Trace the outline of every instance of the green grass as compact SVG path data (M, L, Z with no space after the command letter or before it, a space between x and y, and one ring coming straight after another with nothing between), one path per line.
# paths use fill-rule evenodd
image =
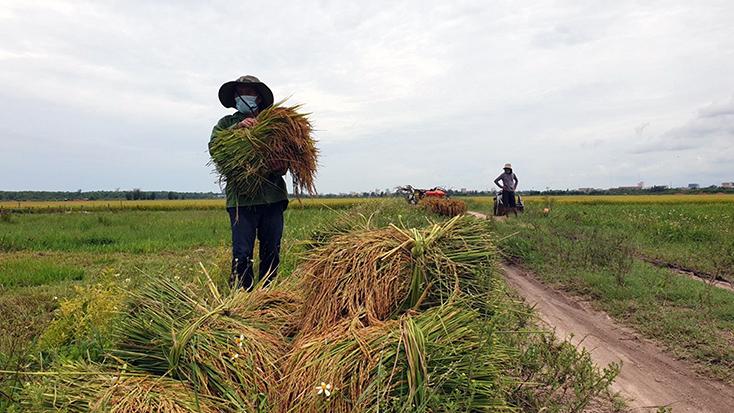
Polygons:
M17 258L3 259L0 263L0 290L7 288L42 285L67 280L81 280L84 275L84 269L65 265L60 265L45 257L35 257L33 258Z
M537 216L544 206L550 206L551 212L548 218L554 228L567 228L598 229L605 233L628 238L639 254L702 272L734 278L734 202L708 203L681 203L579 204L555 202L551 199L548 203L534 202L527 205L529 213ZM491 214L492 210L491 199L469 199L469 209Z
M539 213L537 206L530 206L526 214L495 224L496 231L509 237L502 242L501 247L508 256L518 259L537 273L544 281L557 287L591 299L593 305L659 342L678 357L694 362L703 374L734 384L734 294L644 262L636 258L641 250L646 256L655 253L679 264L690 258L701 264L713 257L731 229L723 225L729 210L729 205L693 205L649 206L650 209L631 209L622 205L573 205L553 207L550 216L546 217ZM701 220L671 237L660 236L660 228L669 225L651 220L655 217L675 216L682 219L700 216ZM645 215L644 223L636 221Z
M37 320L32 329L36 333L43 328L58 305L58 301L73 295L73 286L100 282L100 273L113 272L120 281L129 280L132 287L143 274L163 277L190 276L200 271L198 263L202 262L206 267L221 274L229 274L231 254L229 217L223 208L219 211L199 210L100 212L60 214L25 214L13 215L12 220L0 222L0 256L0 306L4 314L13 313L20 316L0 318L0 331L27 331L29 317ZM325 208L290 208L285 211L285 227L282 245L281 274L290 274L304 248L300 243L325 222L332 222L347 212ZM402 206L395 202L389 202L373 219L383 225L397 217ZM426 222L422 214L411 212L400 218L408 223ZM0 342L0 353L9 351L10 344ZM41 300L44 304L40 313L33 308ZM373 206L363 210L368 216Z
M14 362L8 354L18 354L29 348L51 319L60 302L75 295L74 287L101 282L103 274L114 273L118 281L132 288L143 274L163 277L188 276L198 273L200 261L212 270L224 274L229 272L231 255L229 219L225 211L195 210L165 211L98 212L86 214L30 214L13 216L12 222L0 222L0 239L7 248L0 252L0 309L3 315L0 319L0 331L6 332L0 342L0 369ZM285 275L291 271L298 257L299 240L303 239L322 222L333 218L344 212L313 208L309 209L288 209L285 213L286 222L282 250L282 271ZM106 243L90 243L81 241L103 237L113 241Z
M199 262L203 263L215 279L225 280L229 271L229 222L225 211L197 210L142 211L17 215L0 224L0 238L4 247L0 254L0 279L11 280L0 291L0 312L7 316L0 319L0 331L9 332L0 337L0 369L21 369L44 370L64 359L100 361L110 343L109 331L120 313L125 314L124 292L138 289L145 276L191 279L200 276ZM532 322L530 312L517 303L508 300L500 309L507 312L506 325L499 330L508 331L519 328L523 332L504 336L519 353L515 367L531 385L520 382L512 397L526 411L537 411L549 405L558 407L559 411L573 411L562 406L570 393L582 399L599 392L616 373L613 368L604 372L604 380L599 381L598 371L593 368L588 354L579 354L571 345L555 343L544 333L527 334ZM283 242L281 276L287 276L299 260L304 247L301 242L325 224L339 221L345 212L313 208L287 210ZM420 226L427 222L422 210L407 207L402 201L392 201L380 206L362 205L349 212L353 220L361 214L378 226L401 222L408 226ZM14 405L3 398L2 392L17 394L12 387L21 384L18 376L0 376L0 409ZM497 296L508 297L503 285L497 284ZM112 242L88 242L94 238Z
M0 224L0 251L65 251L149 253L169 250L180 250L200 246L211 246L223 242L228 235L228 219L225 211L207 211L178 211L174 213L155 211L106 212L57 214L20 214L13 217L13 222L9 224Z
M179 251L200 247L208 247L222 245L228 242L231 236L229 220L226 210L144 211L71 213L67 214L21 214L14 216L12 223L0 223L0 252L26 251L103 252L123 252L139 254L146 254L169 251ZM284 238L297 236L310 228L310 224L336 216L339 212L326 209L289 209L284 213L287 223Z

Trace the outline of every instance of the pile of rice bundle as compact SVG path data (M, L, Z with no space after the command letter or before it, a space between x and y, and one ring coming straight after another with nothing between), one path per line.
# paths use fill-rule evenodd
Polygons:
M240 195L251 196L257 194L264 185L273 185L268 178L271 174L271 165L275 162L282 162L286 164L292 176L294 193L299 194L306 192L315 194L315 177L317 166L318 150L312 135L312 128L306 114L299 113L300 106L286 107L281 102L259 113L256 125L246 128L232 128L220 131L210 145L211 161L222 178L235 187Z
M488 282L494 261L494 246L484 222L468 217L456 217L451 220L422 229L405 229L392 225L387 228L360 230L332 236L328 242L311 250L295 273L301 280L306 295L301 331L328 329L343 319L357 319L364 326L376 324L393 317L405 310L427 308L464 296L480 302L491 287Z
M313 231L307 239L300 242L309 250L321 247L327 244L336 236L345 234L356 231L362 230L373 229L372 223L373 215L366 216L360 213L353 213L351 212L342 214L331 220L326 221Z
M46 389L41 395L41 400L35 400L32 395L24 399L23 406L30 411L60 411L72 413L104 412L117 413L188 413L194 411L204 413L219 413L226 407L219 400L195 394L193 389L182 382L168 378L117 370L113 370L111 366L104 366L88 363L69 363L64 365L61 374L45 381Z
M87 411L180 413L185 412L374 412L445 412L514 411L526 405L524 390L540 377L548 394L560 393L557 398L580 398L566 377L557 378L557 370L545 359L545 346L522 348L514 331L528 322L519 320L516 309L501 311L507 297L492 273L496 252L487 223L464 215L422 228L389 227L373 229L371 214L354 223L334 222L311 247L291 278L254 291L235 290L223 296L210 279L201 289L166 278L151 278L141 289L130 293L133 303L118 332L111 358L128 367L82 364L65 368L65 374L45 377L41 405L47 410L77 412ZM567 358L549 354L566 365ZM531 405L543 406L545 396Z
M168 376L191 384L198 394L225 401L231 411L253 411L271 389L271 385L280 379L280 359L285 355L288 345L286 335L293 332L301 303L300 297L294 292L272 288L249 293L237 289L227 296L220 295L213 283L208 284L210 294L206 295L178 283L163 278L152 280L138 292L132 294L134 302L130 315L120 326L118 345L113 354L137 370L160 376Z
M444 198L430 197L426 197L420 201L419 205L428 211L439 215L452 217L464 214L467 210L467 207L464 201Z
M433 308L419 314L406 314L399 319L364 328L355 328L347 319L322 335L304 336L299 339L285 364L283 381L279 384L279 412L323 412L438 411L488 411L509 410L504 402L509 384L503 377L503 370L511 358L511 352L490 333L481 330L486 327L478 313L459 306L450 305ZM330 395L324 393L328 388Z

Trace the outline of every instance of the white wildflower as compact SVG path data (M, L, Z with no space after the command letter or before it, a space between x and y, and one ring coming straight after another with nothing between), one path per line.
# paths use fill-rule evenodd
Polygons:
M322 394L326 397L330 397L331 394L333 389L331 383L320 382L322 383L314 388L316 389L318 395Z

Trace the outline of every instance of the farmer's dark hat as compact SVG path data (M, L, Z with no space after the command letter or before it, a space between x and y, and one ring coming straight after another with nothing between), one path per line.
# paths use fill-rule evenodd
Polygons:
M265 109L273 105L274 101L273 93L268 86L261 82L257 77L249 75L242 76L235 80L224 83L220 88L218 94L219 99L223 106L229 108L236 108L234 92L235 93L237 84L245 84L254 87L260 95L261 101L259 105L261 110Z

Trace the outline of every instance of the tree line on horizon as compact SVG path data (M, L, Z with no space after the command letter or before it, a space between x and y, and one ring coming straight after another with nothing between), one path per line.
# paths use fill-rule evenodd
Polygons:
M207 199L224 197L221 193L209 192L188 192L166 191L145 191L136 188L131 190L121 191L84 191L80 190L76 191L0 191L0 201L60 201L83 200L162 200L168 199L170 200L185 199Z
M99 191L0 191L0 201L61 201L84 200L189 200L223 198L224 193L206 192L150 191L144 191L136 188L131 190ZM547 189L543 191L533 190L519 191L518 193L524 196L533 195L551 195L555 196L572 195L624 195L647 194L675 194L683 192L690 194L734 193L734 189L715 186L694 189L672 188L665 186L654 186L640 189L626 188L595 189L585 190L565 190ZM361 197L366 198L399 196L395 192L383 191L372 191L370 192L328 193L309 196L300 195L304 198L322 198ZM491 196L496 194L497 190L464 190L446 189L447 196Z

